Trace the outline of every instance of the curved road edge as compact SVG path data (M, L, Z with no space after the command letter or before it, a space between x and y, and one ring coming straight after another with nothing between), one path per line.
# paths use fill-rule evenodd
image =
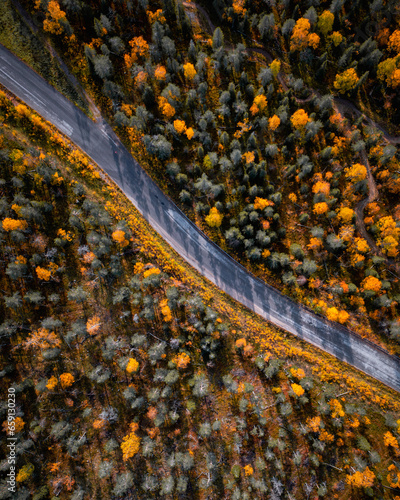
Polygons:
M0 44L0 83L54 125L98 164L120 188L144 217L172 248L200 273L236 300L272 323L323 350L400 392L400 359L353 332L314 314L255 277L212 242L197 228L155 184L126 149L108 125L97 125L50 85Z

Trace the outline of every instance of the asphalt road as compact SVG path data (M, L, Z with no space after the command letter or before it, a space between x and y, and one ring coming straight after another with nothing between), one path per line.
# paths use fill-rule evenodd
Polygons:
M346 362L400 392L400 360L341 326L318 316L292 301L253 276L221 250L196 228L172 202L164 195L120 142L110 127L106 125L100 126L93 122L51 86L0 44L0 83L53 124L94 160L118 185L156 231L191 265L221 289L259 315L274 324Z

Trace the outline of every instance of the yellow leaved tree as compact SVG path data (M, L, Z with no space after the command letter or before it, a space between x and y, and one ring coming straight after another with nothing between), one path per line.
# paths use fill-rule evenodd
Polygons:
M187 63L183 65L184 75L187 80L193 80L197 73L195 68L193 64L188 62L189 63Z
M121 448L123 455L123 460L126 461L133 456L138 453L140 446L140 438L136 435L135 431L137 430L138 426L136 423L132 423L130 427L130 433L123 438L123 442L121 444Z
M334 15L331 11L327 10L326 10L322 12L322 14L318 17L318 21L317 26L320 32L325 36L332 30L332 28L334 20Z
M334 83L334 87L341 93L348 93L352 91L356 86L359 80L358 76L354 68L350 68L341 73L342 74L337 74Z
M209 214L205 218L205 220L208 225L208 226L213 227L219 228L221 225L223 217L223 214L220 213L216 207L212 207Z
M290 119L292 126L296 129L301 129L308 123L309 119L309 117L307 113L304 109L299 109L292 115Z

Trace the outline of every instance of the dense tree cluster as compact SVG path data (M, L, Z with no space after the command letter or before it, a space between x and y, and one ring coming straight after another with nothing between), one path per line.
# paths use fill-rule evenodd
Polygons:
M328 91L367 102L369 108L390 113L391 122L397 124L398 93L392 92L399 77L399 31L396 27L397 12L393 2L367 4L361 0L351 7L335 1L328 6L278 3L273 7L262 2L214 2L212 8L221 25L204 37L190 21L182 4L173 2L115 2L108 6L95 0L83 2L26 2L33 14L48 27L58 22L52 32L56 42L63 41L75 55L74 67L93 89L104 111L110 115L122 136L181 207L196 221L202 221L210 236L264 279L271 280L282 290L332 319L339 316L328 314L327 302L333 299L336 310L343 312L341 321L369 335L372 329L398 340L390 325L398 319L396 306L400 299L397 272L399 210L395 198L400 189L398 149L352 113L350 104L340 108ZM384 284L379 290L366 292L361 283L372 274ZM374 182L379 187L379 200L372 199L362 212L358 208L372 192ZM366 19L376 26L376 32L366 37ZM245 47L258 41L266 47L252 50ZM262 208L257 199L268 201ZM325 95L315 89L324 87Z
M127 498L133 494L138 498L242 498L286 495L332 497L339 488L355 499L367 495L388 498L387 483L396 487L400 433L398 418L362 402L341 379L341 385L326 383L295 355L282 360L233 329L229 319L218 314L187 285L176 280L138 248L127 221L113 219L89 188L69 176L81 154L69 155L72 161L67 164L28 143L27 139L9 129L0 138L1 290L1 399L0 412L2 457L7 456L7 388L15 389L16 403L15 433L17 454L16 494L10 492L5 481L8 468L7 458L2 459L0 498ZM265 210L274 206L270 200L257 197L254 210ZM378 286L371 278L363 283L366 291ZM293 244L290 251L299 259L302 248ZM305 259L302 265L312 274L312 264ZM41 279L39 268L50 272Z

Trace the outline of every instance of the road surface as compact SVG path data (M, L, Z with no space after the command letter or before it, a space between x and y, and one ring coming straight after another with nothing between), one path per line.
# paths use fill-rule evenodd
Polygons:
M387 352L337 324L327 321L291 300L253 276L209 240L162 192L149 177L122 144L109 126L96 124L38 75L0 44L0 83L53 124L96 162L117 184L151 225L183 258L203 275L229 295L253 311L272 323L344 361L400 392L400 360Z

